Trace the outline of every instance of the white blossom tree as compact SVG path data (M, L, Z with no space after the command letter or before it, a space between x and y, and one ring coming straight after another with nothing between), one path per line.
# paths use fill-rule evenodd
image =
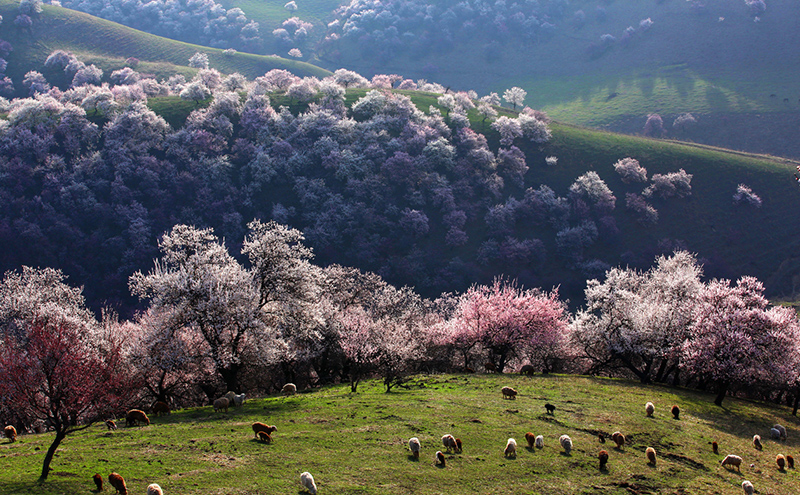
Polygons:
M517 106L522 106L524 100L527 95L526 91L519 87L513 87L506 90L503 95L503 99L508 103L512 105L515 111Z

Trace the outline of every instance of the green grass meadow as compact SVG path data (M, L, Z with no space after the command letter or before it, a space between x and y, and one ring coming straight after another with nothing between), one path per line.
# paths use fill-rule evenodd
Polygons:
M417 375L407 388L385 394L379 381L366 381L354 395L345 384L310 390L291 397L270 397L247 400L242 408L215 414L210 406L180 410L154 419L150 426L123 428L109 433L101 424L67 438L55 457L49 479L43 485L36 482L52 434L24 435L15 443L0 442L4 471L0 481L0 492L7 494L73 494L94 491L91 476L97 471L106 478L112 470L124 476L131 494L143 493L148 483L159 483L167 494L231 494L304 493L298 479L303 470L313 473L320 493L351 494L410 493L428 494L507 493L544 494L608 493L725 494L741 493L741 481L750 479L759 493L788 494L800 491L800 474L794 470L779 471L774 461L778 453L798 455L798 422L785 407L727 398L721 409L713 405L711 395L617 380L571 376L467 375ZM442 448L440 437L448 432L463 440L463 452L446 454L446 467L434 466L434 453ZM255 440L250 425L257 420L278 426L271 445ZM629 438L622 450L599 442L598 432L608 436L618 429ZM744 457L741 474L721 467L718 462L729 452ZM788 442L769 441L769 428L776 422L788 427ZM526 431L545 436L544 449L527 449L524 438ZM412 458L406 444L411 436L419 437L423 449L419 461ZM515 437L519 446L516 458L504 458L503 451L508 437ZM575 444L571 455L564 454L557 441L561 434L569 434ZM610 455L607 471L598 471L597 453L604 448ZM516 400L504 400L499 389L508 384L520 392ZM657 465L649 466L643 451L648 447L656 448ZM754 433L764 437L764 451L756 451L751 443ZM654 417L645 417L644 404L651 400L657 405ZM668 410L675 403L682 409L680 420L674 420ZM557 406L554 415L545 414L546 401ZM719 442L720 455L712 453L711 441Z

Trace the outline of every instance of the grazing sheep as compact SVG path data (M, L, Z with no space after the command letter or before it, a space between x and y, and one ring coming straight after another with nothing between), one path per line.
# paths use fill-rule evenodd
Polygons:
M520 374L524 374L530 376L534 375L535 369L531 364L527 364L522 366L520 370Z
M740 466L742 462L742 458L740 456L729 454L721 461L721 465L727 469L727 466L735 466L740 473Z
M712 441L712 449L713 453L719 455L718 444L716 441Z
M291 395L295 395L297 392L297 388L295 384L291 383L286 383L282 388L281 392L282 394L287 396Z
M221 396L229 400L229 405L233 405L234 401L234 397L236 396L235 392L231 391L227 391L225 395Z
M526 432L525 434L525 438L528 445L528 448L531 449L534 447L535 438L536 438L534 434L530 432Z
M103 490L103 476L98 473L96 473L92 478L96 486L96 491L99 491L98 492Z
M300 477L301 483L305 488L311 495L315 495L317 492L317 487L315 483L312 475L308 472L303 472Z
M598 433L598 438L599 442L604 444L606 440L605 441L605 437L603 433Z
M770 431L770 437L775 440L780 440L781 436L780 430L779 430L775 428L771 428Z
M163 492L160 486L160 485L154 483L147 486L147 495L163 495Z
M6 438L8 438L12 444L15 440L16 442L17 432L14 426L10 425L9 425L4 428L3 432Z
M443 467L445 467L446 463L444 454L440 451L437 451L435 455L435 464L439 464Z
M460 438L455 438L457 452L462 452L462 442Z
M497 368L495 364L491 362L486 362L484 365L485 371L488 373L497 371Z
M555 406L549 403L546 403L544 406L546 410L547 414L548 414L552 415L554 411L556 408Z
M419 439L417 437L413 437L409 440L408 444L414 458L415 459L419 459L420 449L421 447Z
M656 465L656 451L652 447L648 447L645 452L647 457L648 463L654 466Z
M755 434L753 438L753 444L756 449L760 451L763 448L760 435Z
M278 430L276 426L271 426L260 422L256 422L252 424L252 428L254 432L254 438L257 438L259 432L263 432L269 435Z
M779 453L776 457L776 463L779 469L779 470L783 471L785 469L786 463L786 459L784 455Z
M238 395L234 396L233 404L237 407L241 407L243 404L245 400L246 394L243 393Z
M794 469L794 459L792 455L786 455L786 459L787 465L790 469Z
M559 442L567 455L570 455L571 450L573 446L572 440L567 434L563 435L559 438Z
M144 422L146 425L150 425L150 421L146 414L142 411L137 409L132 409L127 412L125 420L126 420L126 426L136 425L140 422Z
M599 469L600 471L604 471L606 469L606 465L609 457L608 452L605 450L601 450L598 455L599 461Z
M626 440L624 434L618 431L617 431L612 434L612 440L616 445L617 448L620 449L624 446Z
M114 420L110 419L109 419L105 421L105 424L108 430L116 430L117 428L116 422Z
M156 401L152 407L152 413L156 415L167 414L168 416L171 412L169 407L167 403L162 401Z
M544 447L544 440L543 435L537 435L535 439L535 447L541 449Z
M501 390L503 397L503 399L515 399L518 392L514 389L512 387L504 386Z
M230 402L227 398L223 397L216 399L213 404L214 412L219 412L220 410L224 410L227 414L230 403Z
M748 480L746 480L742 482L742 488L745 494L748 495L753 495L754 493L754 487L752 483Z
M671 412L674 418L674 419L678 420L679 418L680 413L680 409L678 405L673 405L671 409Z
M647 402L645 406L645 410L647 418L648 417L652 417L654 413L654 404L651 402Z
M510 438L507 440L507 444L504 451L504 456L507 457L516 457L516 452L517 444L515 439L514 438Z
M452 451L456 451L458 448L455 438L450 434L447 434L442 437L442 442L444 446L448 452Z
M789 437L787 437L787 432L784 426L780 425L781 424L777 424L773 426L773 428L778 430L780 434L780 440L785 440Z
M122 495L127 495L127 488L124 480L122 476L113 472L109 475L108 480L110 485L115 488L116 492Z
M259 431L257 434L259 440L265 443L270 443L272 442L272 438L270 434L264 431Z

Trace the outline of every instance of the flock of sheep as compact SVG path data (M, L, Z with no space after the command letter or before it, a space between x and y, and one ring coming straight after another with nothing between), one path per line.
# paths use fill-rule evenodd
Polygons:
M229 406L241 407L245 400L245 394L228 393L213 402L214 412L227 411ZM265 443L272 443L272 434L277 431L277 427L260 422L252 423L252 429L256 438ZM125 416L126 426L149 425L151 420L143 410L131 409ZM445 452L450 453L461 453L463 449L462 441L450 434L444 434L441 439ZM125 479L117 473L113 472L108 476L108 483L121 495L128 495ZM544 449L544 436L526 432L524 436L529 449ZM302 472L300 481L305 490L312 495L318 492L313 476L308 472ZM743 458L737 455L729 454L720 462L723 468L736 468L740 473ZM790 455L778 454L776 458L778 469L782 471L787 467L794 468L794 458ZM787 431L782 425L776 424L770 430L771 439L782 441L787 440ZM416 436L408 440L408 447L414 459L419 459L421 450L421 442ZM517 441L513 438L508 438L503 452L505 457L517 457ZM559 437L559 443L565 454L570 455L573 448L572 438L565 434ZM626 440L625 435L618 430L610 436L619 451L624 447ZM170 414L169 406L163 402L157 402L150 408L155 415ZM605 472L609 457L608 450L599 450L598 457L600 470ZM503 399L515 400L519 392L511 387L506 386L501 389ZM656 450L647 446L645 454L648 464L656 466ZM434 463L442 468L446 466L445 453L440 450L434 454ZM12 442L16 441L17 433L15 427L10 425L4 428L3 433ZM147 486L147 495L164 495L161 487L154 483ZM748 480L743 480L742 487L744 493L750 495L754 494L754 485ZM282 389L283 395L294 395L298 391L294 384L288 383ZM92 476L98 492L103 490L103 478L99 473ZM754 448L760 451L764 448L760 435L756 434L752 440ZM645 413L647 417L654 417L655 405L649 401L645 405ZM670 410L674 418L679 420L680 408L674 404ZM116 430L117 426L113 418L105 421L108 430ZM547 403L545 407L547 413L552 415L555 409L554 405ZM712 442L712 449L715 454L719 453L718 442ZM601 432L598 436L600 444L606 442L605 436Z

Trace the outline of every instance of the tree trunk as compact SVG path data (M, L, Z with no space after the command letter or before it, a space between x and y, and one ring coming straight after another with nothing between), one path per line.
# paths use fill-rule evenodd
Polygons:
M796 393L795 393L794 397L792 414L793 416L797 416L798 408L800 405L800 394Z
M225 368L219 370L221 377L226 386L226 391L233 391L239 394L238 377L239 365L234 363Z
M57 449L62 441L66 436L66 430L62 430L58 429L55 437L45 456L43 463L41 475L38 482L43 482L47 479L50 469L50 465Z
M717 396L716 397L714 402L716 406L721 406L724 399L727 393L729 387L727 383L723 383L725 384L720 384Z

